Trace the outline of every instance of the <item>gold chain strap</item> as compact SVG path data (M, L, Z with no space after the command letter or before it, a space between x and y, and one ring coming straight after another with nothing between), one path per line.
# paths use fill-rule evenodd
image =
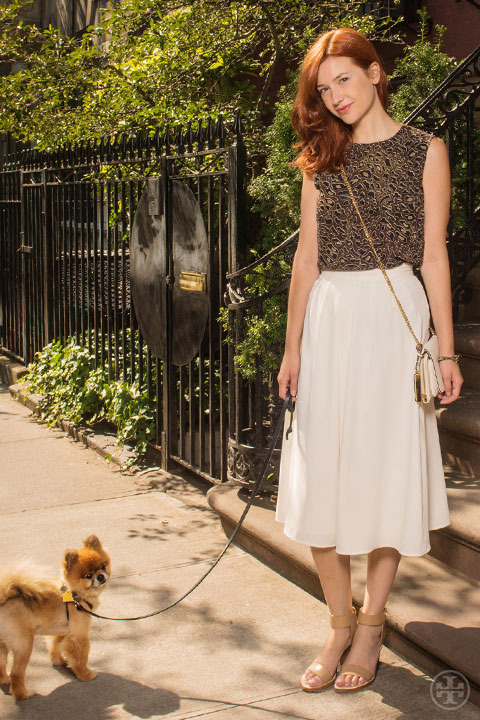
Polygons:
M423 347L416 336L402 307L394 291L389 278L383 265L377 253L372 240L360 213L343 165L341 162L341 171L356 210L361 222L366 235L386 280L396 300L403 317L408 327L416 342L417 351L420 353Z

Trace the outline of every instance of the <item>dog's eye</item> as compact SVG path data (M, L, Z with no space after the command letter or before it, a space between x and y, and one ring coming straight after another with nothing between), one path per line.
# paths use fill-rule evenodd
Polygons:
M91 579L92 577L92 573L87 573L89 574L85 575L85 579Z
M106 569L106 564L103 564L101 568L104 572Z

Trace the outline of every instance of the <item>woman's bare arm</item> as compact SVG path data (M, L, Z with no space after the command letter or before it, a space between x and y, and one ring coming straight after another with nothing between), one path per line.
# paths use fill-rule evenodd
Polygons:
M297 392L298 377L300 369L300 347L306 308L310 291L319 274L318 263L318 253L316 219L316 205L318 197L318 191L315 187L312 177L303 172L303 178L301 200L301 218L298 245L294 258L288 300L287 325L284 357L277 378L279 389L279 396L285 400L287 385L295 400Z
M438 336L440 355L454 355L451 284L449 262L446 241L447 228L450 210L450 189L451 183L449 162L446 146L442 139L434 137L431 141L427 154L423 178L425 218L425 243L423 263L420 269L426 288L431 309L433 322Z
M425 220L425 242L423 263L420 269L427 293L434 325L438 338L440 355L454 355L454 337L452 315L451 279L446 237L450 210L451 176L447 148L442 138L433 137L428 148L423 177ZM463 379L457 364L449 359L440 363L445 385L445 391L450 401L458 397Z
M301 201L301 218L298 244L292 267L292 273L289 293L285 351L299 351L303 327L305 312L309 294L312 287L319 274L318 263L318 253L316 219L316 205L318 197L318 191L314 185L313 178L304 172L303 177Z

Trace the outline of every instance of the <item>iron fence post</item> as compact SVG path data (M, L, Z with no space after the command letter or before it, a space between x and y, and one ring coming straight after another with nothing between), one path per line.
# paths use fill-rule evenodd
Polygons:
M242 239L245 244L246 234L245 230L246 212L245 194L244 189L246 170L246 155L245 148L241 135L237 134L237 143L228 148L228 273L234 272L244 265ZM234 364L235 349L238 345L242 335L242 313L228 310L228 328L234 328L235 340L235 347L229 342L228 349L228 413L229 425L228 430L229 446L226 453L231 459L230 438L238 442L241 434L242 399L242 384L239 372L235 371Z
M163 245L165 256L164 266L165 270L164 301L165 315L164 320L166 356L163 362L162 382L160 385L160 364L157 359L157 385L156 442L161 445L162 468L168 471L171 465L170 461L173 439L176 431L175 400L175 377L172 367L172 347L173 337L172 328L173 306L173 288L174 276L172 242L172 203L167 152L166 148L165 155L160 159L164 214L163 233ZM162 392L162 403L160 406L160 388ZM160 433L160 422L163 430Z
M48 344L53 338L53 298L54 294L53 289L54 278L53 265L53 243L54 239L51 225L52 217L49 211L50 206L49 201L47 181L47 169L43 168L42 173L42 226L41 230L42 240L42 256L41 260L43 280L43 314L44 336L44 345Z
M23 180L25 170L22 168L20 172L20 197L21 201L20 212L20 243L19 250L21 254L21 270L20 274L21 284L20 295L21 301L22 345L21 355L24 359L25 365L29 364L32 358L30 356L29 327L30 319L28 305L27 280L27 258L24 252L27 223L26 192Z

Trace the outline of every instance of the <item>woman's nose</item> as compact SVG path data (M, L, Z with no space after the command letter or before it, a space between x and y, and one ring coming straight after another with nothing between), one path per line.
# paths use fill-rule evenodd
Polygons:
M335 108L341 107L342 106L343 98L343 93L340 91L335 92L332 92L332 103Z

